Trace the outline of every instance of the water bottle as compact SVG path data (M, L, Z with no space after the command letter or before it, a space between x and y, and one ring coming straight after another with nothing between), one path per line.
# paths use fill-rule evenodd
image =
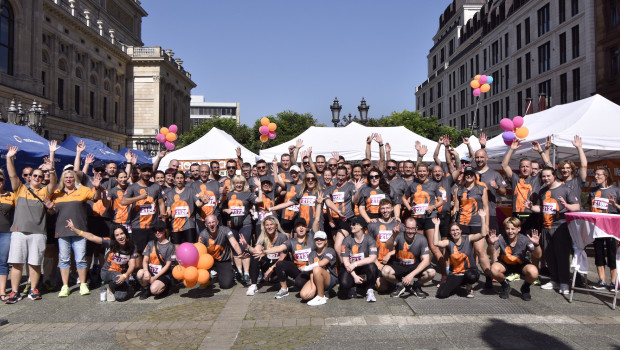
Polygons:
M100 302L106 302L107 300L107 288L104 282L104 281L101 282L100 295Z

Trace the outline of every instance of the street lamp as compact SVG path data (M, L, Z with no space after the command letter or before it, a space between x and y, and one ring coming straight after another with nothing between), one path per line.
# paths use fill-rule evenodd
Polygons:
M360 114L361 123L365 125L368 121L368 111L370 107L370 106L367 105L366 102L364 98L362 98L361 103L358 107L358 110Z
M336 96L333 102L333 103L330 107L331 113L332 111L332 122L334 125L334 127L337 127L339 122L340 122L340 118L339 115L342 108L342 106L338 105L340 104Z
M16 104L14 99L12 99L10 105L7 109L7 123L16 125L27 126L38 134L42 133L45 126L46 115L48 114L43 108L42 104L37 105L36 101L33 101L32 106L26 111L22 110L21 101Z
M340 114L342 107L339 103L338 99L336 97L330 107L332 114L332 122L335 127L341 126L342 127L347 125L354 121L358 121L357 116L353 116L349 112L348 116L344 116L341 123ZM366 103L365 99L363 97L359 106L358 105L358 110L360 117L359 121L365 125L368 121L368 111L370 107Z

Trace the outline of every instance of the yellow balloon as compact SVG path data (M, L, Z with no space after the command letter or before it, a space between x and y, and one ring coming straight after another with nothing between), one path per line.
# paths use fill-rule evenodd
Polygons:
M470 82L470 86L474 89L479 88L480 86L480 84L478 80L473 80Z
M488 84L484 84L480 86L480 91L484 93L488 92L490 89L490 85Z

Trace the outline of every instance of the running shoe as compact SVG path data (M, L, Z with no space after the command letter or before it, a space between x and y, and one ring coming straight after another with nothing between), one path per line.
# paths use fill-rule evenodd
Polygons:
M610 291L614 292L615 291L616 283L618 286L619 291L620 289L620 283L617 283L611 282L608 287Z
M49 280L47 280L43 282L43 289L48 292L54 291L55 288L54 287Z
M506 281L503 282L501 286L502 287L500 293L500 298L504 299L508 299L510 294L511 288L508 282Z
M421 299L425 299L428 295L428 293L424 292L418 284L415 284L411 287L410 292L418 298Z
M68 297L70 293L69 286L67 285L63 285L58 295L58 297Z
M26 283L24 288L22 292L23 294L27 294L29 291L31 287L31 282L29 279Z
M474 298L474 291L470 289L466 290L466 298Z
M538 278L531 284L533 285L540 286L541 284L541 282L539 278Z
M541 289L548 290L555 289L555 290L559 289L559 285L558 283L553 281L550 281L545 284L541 285Z
M280 289L275 295L274 299L280 299L284 297L289 295L288 289Z
M514 274L511 274L505 278L508 282L511 282L516 281L521 279L520 276L520 274L516 273L512 273Z
M560 287L558 292L563 295L567 295L570 294L570 289L568 284L560 284Z
M142 292L139 298L140 300L144 300L151 296L152 294L150 290L150 287L147 286L142 288Z
M42 298L40 294L38 289L34 288L35 289L31 289L28 294L28 298L32 300L41 300Z
M525 301L530 301L531 299L530 286L525 283L521 286L520 290L521 294L521 298Z
M367 302L376 302L375 294L373 289L368 289L367 294Z
M484 289L493 289L493 279L489 277L486 277L485 283L484 285Z
M390 296L393 297L399 297L403 295L406 289L405 288L402 284L401 282L397 283L394 289L391 293Z
M321 297L317 295L312 300L308 301L307 305L312 306L317 306L326 304L327 298L328 297Z
M599 281L591 287L598 290L600 290L608 288L608 285L603 281L599 279Z
M217 271L213 269L214 270L209 270L211 277L212 278L218 277L217 276Z
M254 296L257 290L258 289L256 284L253 284L249 286L247 291L246 294L248 296Z
M242 277L242 281L241 283L245 286L249 285L250 283L250 277L248 273L244 273Z
M80 295L89 295L90 293L90 289L88 287L87 283L81 283L80 286Z
M349 289L348 294L347 293L348 298L357 298L357 291L356 287L353 287Z
M8 296L5 303L8 304L14 304L21 300L22 298L21 294L18 293L20 292L11 291Z

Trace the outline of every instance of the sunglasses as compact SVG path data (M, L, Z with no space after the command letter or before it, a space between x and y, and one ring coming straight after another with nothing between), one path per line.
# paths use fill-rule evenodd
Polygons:
M157 232L164 232L165 230L165 228L154 228L154 231Z
M369 163L367 164L362 164L363 167L369 167L372 165Z
M337 164L328 164L329 167L337 167Z
M31 177L36 178L41 178L45 177L42 175L34 174L32 175L31 176Z
M48 170L43 170L41 171L45 174L51 172Z
M375 180L380 179L380 176L378 175L371 175L368 177L372 180Z
M21 175L24 177L32 176L31 175L31 173L25 173Z
M315 241L326 241L326 239L320 238L315 238Z
M308 165L311 163L307 162L303 162L304 165Z
M267 168L264 166L260 167L256 167L257 170L262 170Z
M232 170L230 169L236 170L236 167L234 166L230 166L232 167L227 167L227 169Z
M386 168L391 170L395 170L398 168L395 166L388 166Z
M0 182L4 181L5 179L4 178L0 178Z
M312 177L306 177L306 180L309 181L316 181L316 178Z

